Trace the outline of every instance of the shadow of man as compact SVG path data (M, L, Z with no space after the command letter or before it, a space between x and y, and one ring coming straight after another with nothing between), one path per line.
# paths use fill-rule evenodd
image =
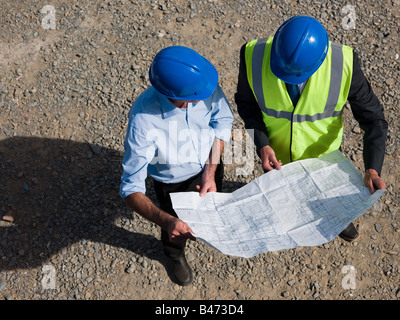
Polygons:
M126 249L162 263L168 269L159 240L153 236L127 230L116 225L116 220L120 217L132 217L132 213L119 196L122 157L117 151L84 143L65 140L30 137L14 137L0 141L0 218L6 215L13 217L14 223L0 221L0 270L11 270L25 268L33 268L41 266L60 250L82 240L88 240ZM155 201L154 197L148 196Z

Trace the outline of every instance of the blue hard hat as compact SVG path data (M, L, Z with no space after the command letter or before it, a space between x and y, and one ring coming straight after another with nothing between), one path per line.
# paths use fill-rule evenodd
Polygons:
M162 49L154 58L149 70L149 78L151 83L156 90L169 98L184 100L203 100L209 97L213 93L217 86L218 82L218 73L214 66L206 59L195 51L189 48L181 46L172 46Z
M270 66L274 75L283 81L290 84L298 84L302 83L306 80L318 69L325 59L329 46L329 42L328 35L325 29L316 19L306 16L294 16L283 23L276 32L274 36L271 49Z

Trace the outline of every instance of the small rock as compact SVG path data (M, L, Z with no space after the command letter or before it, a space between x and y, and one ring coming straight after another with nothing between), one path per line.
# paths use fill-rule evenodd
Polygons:
M195 256L194 254L190 253L188 253L186 258L188 262L190 262L194 261L196 257Z
M241 290L234 290L237 295L237 298L240 300L245 300L245 296L242 294Z
M90 144L90 147L92 151L96 154L100 154L101 147L98 145Z
M25 181L23 184L23 188L25 191L29 191L30 190L29 186Z
M292 279L288 281L287 280L287 284L290 286L293 286L295 282L296 281Z
M244 274L241 279L242 282L247 282L249 279L249 275L248 274Z
M125 271L125 272L129 274L134 272L136 269L136 267L134 263L130 263L132 264L129 264Z
M352 131L357 134L360 134L362 132L360 128L361 127L355 126L357 127L354 127Z
M391 87L395 86L396 81L392 78L387 78L389 79L385 79L387 80L385 81L388 86Z
M383 208L383 206L381 202L377 201L373 206L373 211L377 212L381 212Z
M377 223L375 224L374 225L376 232L380 233L382 230L382 225Z

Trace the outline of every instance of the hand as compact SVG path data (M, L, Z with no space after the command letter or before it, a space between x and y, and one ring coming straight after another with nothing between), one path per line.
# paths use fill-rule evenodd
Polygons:
M184 241L185 239L189 239L195 241L196 239L193 235L194 233L188 225L183 221L177 218L173 217L172 218L167 227L167 233L168 231L170 241L173 242L178 243Z
M280 170L282 165L282 163L280 159L279 162L276 158L274 150L268 145L263 147L259 150L259 151L262 162L262 168L266 171L270 171L274 169L276 169Z
M367 169L367 170L364 176L364 183L365 185L369 190L372 195L376 190L381 189L386 189L386 185L384 181L381 178L376 170L372 169Z
M200 196L203 197L208 192L216 192L217 190L216 184L215 181L214 174L210 174L205 171L204 174L203 172L201 187L200 185L196 185L196 189L200 192Z

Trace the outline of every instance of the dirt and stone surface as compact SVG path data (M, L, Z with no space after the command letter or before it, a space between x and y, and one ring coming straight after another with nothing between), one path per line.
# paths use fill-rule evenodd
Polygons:
M195 1L171 0L145 1L123 0L39 1L1 0L0 5L0 205L0 294L0 299L144 299L230 299L299 299L381 299L396 300L400 298L399 137L399 65L400 43L399 34L400 0L371 1L228 1L209 0ZM354 222L362 233L356 242L348 243L339 238L320 246L268 252L249 259L226 256L201 241L190 242L187 248L187 257L196 278L189 287L180 287L170 279L170 269L163 255L158 227L128 209L118 195L124 140L130 106L139 94L148 87L148 67L158 50L171 45L189 46L208 58L219 71L221 85L230 103L235 116L233 128L241 133L243 125L234 102L239 62L239 49L246 41L272 35L280 24L290 17L298 14L311 15L323 23L332 40L349 45L359 53L364 71L384 107L389 126L385 161L382 174L388 189L377 204ZM362 132L347 106L344 113L345 130L343 152L362 173ZM231 192L262 174L259 161L255 157L253 173L249 176L237 175L235 169L241 165L225 165L224 192ZM56 29L45 29L41 24L46 15L40 11L46 4L55 8ZM356 289L342 287L343 267L352 265L356 273ZM346 12L342 11L347 4L353 5L356 19L354 29L346 28ZM150 179L147 184L149 197L156 202Z

